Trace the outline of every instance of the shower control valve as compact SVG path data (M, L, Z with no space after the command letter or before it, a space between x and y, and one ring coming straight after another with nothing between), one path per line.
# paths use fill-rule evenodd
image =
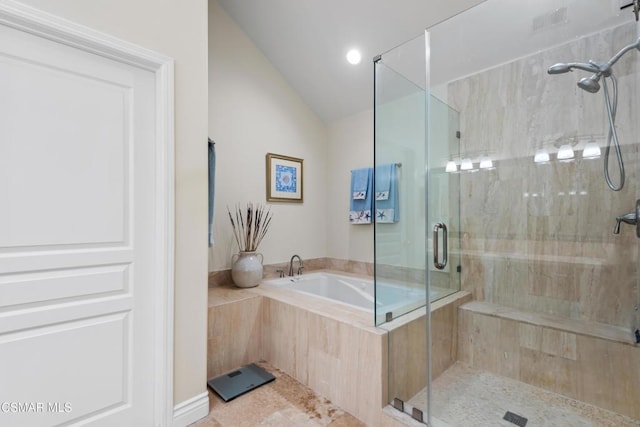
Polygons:
M636 235L639 239L640 237L640 199L636 201L636 207L634 212L631 212L624 215L620 215L616 217L616 223L613 232L615 234L619 234L620 230L620 226L622 222L632 225L636 225Z

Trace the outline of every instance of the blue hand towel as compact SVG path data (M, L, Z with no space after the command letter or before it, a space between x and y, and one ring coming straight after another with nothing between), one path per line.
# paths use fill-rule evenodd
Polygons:
M208 245L212 247L214 242L213 233L213 222L214 206L215 184L215 165L216 161L215 148L215 143L209 137L208 142L208 225Z
M399 221L399 205L398 182L398 166L395 164L382 165L376 167L376 185L378 181L377 173L381 173L380 181L387 179L387 175L389 178L389 187L387 199L376 199L375 204L375 223L394 223ZM376 188L376 193L378 193L378 189Z
M383 164L385 165L376 166L375 171L375 185L374 189L375 193L375 199L376 201L389 199L389 195L392 178L392 173L395 169L395 164Z
M365 200L367 197L367 192L369 188L369 180L370 176L369 171L370 168L363 168L351 171L351 191L353 200Z
M372 221L373 197L373 168L365 168L351 171L351 181L352 197L350 197L350 205L349 220L351 224L370 224ZM367 185L365 189L365 199L355 199L353 196L353 192L355 181L360 178L359 175L363 173L366 177Z

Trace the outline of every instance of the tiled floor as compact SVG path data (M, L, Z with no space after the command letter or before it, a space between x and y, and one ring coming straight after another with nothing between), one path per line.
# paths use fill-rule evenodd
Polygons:
M507 411L520 415L528 419L527 427L541 426L558 427L640 427L640 422L618 414L510 379L482 371L472 369L459 362L446 371L432 383L432 415L452 426L459 427L501 426L512 427L517 425L502 419ZM409 404L423 407L427 394L423 391L410 400Z
M364 423L334 405L327 399L316 394L310 389L283 372L265 363L257 363L262 367L274 375L276 380L226 403L214 393L209 392L210 400L210 411L209 416L192 425L192 427L248 427L252 426L295 427L318 427L322 426L341 427L365 427Z

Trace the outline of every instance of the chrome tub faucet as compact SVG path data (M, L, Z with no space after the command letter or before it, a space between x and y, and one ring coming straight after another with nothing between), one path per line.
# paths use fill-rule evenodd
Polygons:
M288 276L293 276L294 275L293 270L293 263L295 258L297 258L299 263L297 271L297 275L301 275L304 267L303 266L303 261L299 255L296 254L291 257L290 262Z

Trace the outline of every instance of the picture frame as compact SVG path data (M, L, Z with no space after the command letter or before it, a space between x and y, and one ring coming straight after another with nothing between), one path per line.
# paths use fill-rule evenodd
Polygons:
M271 153L266 153L266 198L267 202L278 202L303 203L303 187L304 183L303 178L303 159Z

